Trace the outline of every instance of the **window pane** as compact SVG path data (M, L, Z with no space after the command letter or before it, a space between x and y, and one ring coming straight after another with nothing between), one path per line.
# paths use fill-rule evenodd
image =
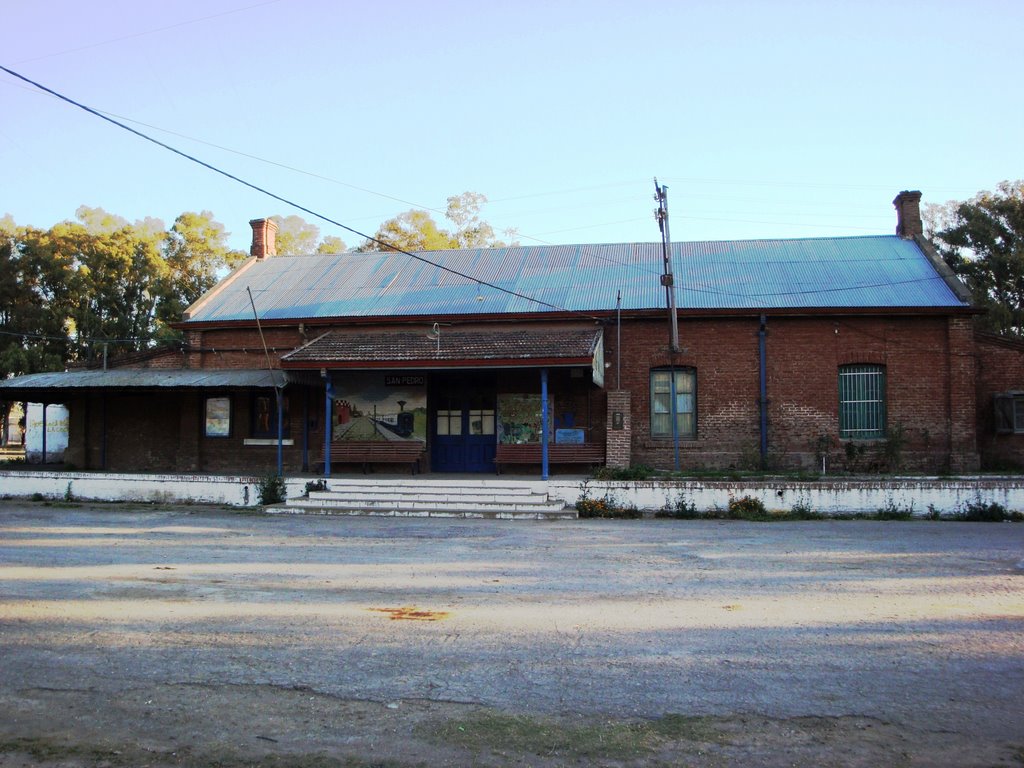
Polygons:
M651 371L651 436L672 438L672 400L673 378L671 370ZM675 370L674 380L676 421L678 435L682 438L696 439L696 374L694 370Z

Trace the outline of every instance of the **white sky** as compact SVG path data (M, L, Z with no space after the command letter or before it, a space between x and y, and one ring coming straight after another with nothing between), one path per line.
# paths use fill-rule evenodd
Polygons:
M926 203L964 199L1005 179L1024 178L1023 4L1017 0L734 2L481 1L149 0L0 0L0 64L96 109L135 121L128 124L260 186L365 232L410 206L444 209L447 196L472 189L491 198L483 213L498 229L517 226L521 243L657 241L652 176L667 184L673 240L878 234L894 232L893 196L902 189L921 189ZM232 232L231 245L247 249L251 217L297 213L354 247L362 239L224 179L0 73L0 209L21 224L49 227L86 203L134 220L153 215L169 224L183 211L209 209ZM305 171L300 174L235 152Z

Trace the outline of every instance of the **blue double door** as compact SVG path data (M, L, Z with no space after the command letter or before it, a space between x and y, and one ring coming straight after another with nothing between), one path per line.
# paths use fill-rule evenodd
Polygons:
M493 377L479 376L446 376L435 378L432 383L431 434L432 441L431 452L433 472L493 472L497 437L497 421L495 383Z

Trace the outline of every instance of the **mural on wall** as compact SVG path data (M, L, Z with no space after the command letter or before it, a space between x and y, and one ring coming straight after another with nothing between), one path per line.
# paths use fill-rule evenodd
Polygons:
M498 394L499 423L498 428L498 442L504 444L541 443L542 399L539 394ZM549 398L548 417L548 436L549 442L553 441L553 420L554 406L553 399Z
M333 382L334 399L332 421L332 440L337 441L391 441L414 440L425 442L427 430L427 397L425 376L382 373L354 372L336 375Z

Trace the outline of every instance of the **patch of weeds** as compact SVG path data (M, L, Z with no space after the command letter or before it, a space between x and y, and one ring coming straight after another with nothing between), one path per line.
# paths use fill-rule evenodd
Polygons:
M1000 522L1010 519L1010 515L1004 506L996 502L985 503L980 498L973 501L964 503L955 515L956 519L973 522Z
M286 488L284 478L276 474L269 474L260 479L257 485L257 491L260 504L265 505L276 504L285 501L286 497Z
M687 498L684 492L680 490L673 496L668 497L663 507L654 513L656 518L689 519L695 519L701 517L695 503Z
M907 507L900 505L890 498L883 507L879 508L871 519L880 520L908 520L912 519L914 512L913 502Z
M819 520L824 518L824 515L814 510L805 496L800 496L794 505L785 515L785 519L796 520Z
M69 502L73 502L75 499L72 490L72 481L68 481L66 489L64 495L64 501Z
M305 493L307 497L312 492L319 492L326 491L328 488L326 481L322 479L317 479L319 480L310 481L305 484Z
M748 495L738 498L729 497L728 506L728 517L732 519L753 520L763 520L769 517L764 503L760 499Z
M600 480L622 481L643 480L649 479L656 474L655 470L648 466L644 465L636 465L626 468L618 468L600 467L594 474L594 478Z
M590 489L586 481L580 484L581 495L575 504L580 519L602 518L611 519L638 519L643 517L643 513L633 505L625 506L619 504L614 498L607 494L600 498L591 498Z
M420 726L417 730L421 736L435 743L458 746L477 752L494 751L579 760L624 760L647 757L666 742L679 740L724 743L727 737L706 718L669 715L657 720L645 722L608 721L579 725L555 719L483 711L465 718Z
M47 500L44 494L36 492L31 495L31 500L35 502L41 502Z

